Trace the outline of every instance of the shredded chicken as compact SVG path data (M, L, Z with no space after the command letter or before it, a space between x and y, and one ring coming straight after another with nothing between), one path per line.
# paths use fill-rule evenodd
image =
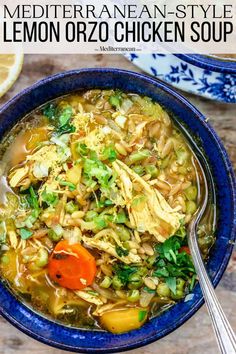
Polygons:
M96 305L103 305L104 303L100 298L100 297L89 293L85 291L74 291L75 294L84 300L90 303L92 303Z
M18 245L18 239L17 235L15 231L8 231L9 240L12 247L12 248L16 249Z
M57 153L57 149L56 145L48 145L44 146L31 155L28 156L25 166L17 168L12 171L9 176L9 183L12 188L18 187L22 185L25 185L27 181L24 180L28 177L30 171L36 179L40 180L48 176L49 172L49 169L52 170L54 175L60 172L61 167L58 172L58 164L61 162L59 154Z
M20 184L27 176L29 171L29 167L27 166L22 167L17 169L14 169L9 176L9 183L12 188L14 188Z
M122 244L119 239L115 232L111 229L104 229L97 234L92 238L84 236L82 236L82 238L86 245L106 252L116 258L127 264L135 263L139 263L141 262L141 258L137 255L130 252L126 255L120 256L117 253L116 246L122 247L123 248ZM112 244L111 240L115 241Z
M33 154L28 156L27 159L29 161L45 162L49 163L50 161L51 165L58 163L58 157L56 145L46 145L48 146L44 146L38 150Z
M122 162L117 160L118 161L113 162L113 167L118 176L122 195L125 200L131 223L131 226L142 232L148 231L150 234L154 235L159 242L163 242L177 231L180 226L180 221L184 216L171 207L170 206L160 192L156 189L152 187L137 174L134 172L126 165ZM140 195L142 207L140 209L135 207L134 204L135 199L139 196L135 196L133 190L133 182L140 185L143 193Z
M115 308L122 306L126 304L126 302L125 300L121 300L114 303L111 303L103 305L97 307L95 311L93 313L94 316L101 316L106 312L113 310Z

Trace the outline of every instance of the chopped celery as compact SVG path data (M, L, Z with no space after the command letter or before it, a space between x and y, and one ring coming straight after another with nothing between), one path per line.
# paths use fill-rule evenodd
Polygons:
M162 161L161 164L160 168L161 166L161 169L165 169L169 164L170 160L169 156L165 157Z
M76 150L78 154L82 156L86 156L87 155L89 150L86 144L82 143L78 143L76 147Z
M122 113L123 114L127 114L127 113L133 105L133 102L128 98L124 99L123 99L120 109L120 110Z
M133 163L139 162L145 159L150 156L151 156L151 152L149 150L145 149L142 150L133 152L129 157L130 162Z
M139 318L138 316L139 322L143 322L147 317L147 311L145 310L139 310Z
M52 241L56 242L60 240L62 236L62 235L55 234L57 233L52 229L51 228L48 232L48 236Z
M0 222L0 244L5 243L6 239L6 233L7 235L6 230L6 226L4 221Z
M114 215L113 221L118 224L123 223L125 223L127 221L127 217L124 211L119 212L115 217Z
M96 226L96 228L100 230L107 227L108 225L104 217L100 216L98 216L93 219L93 220Z
M109 277L107 276L106 275L100 284L100 287L105 288L109 288L112 282L112 279Z
M121 94L118 90L115 94L109 97L109 101L110 105L116 108L119 108L121 106L122 100Z
M179 237L184 238L186 235L186 229L182 222L181 221L180 219L180 224L181 224L180 228L176 231L175 235Z
M177 162L181 165L182 165L186 162L189 155L189 154L185 147L180 147L175 151L177 158Z
M137 166L133 166L132 169L134 172L141 176L144 174L144 170L143 166L139 165Z
M156 293L157 291L158 296L162 298L165 297L163 298L168 298L170 295L170 290L167 284L165 283L159 283L157 286Z
M186 213L189 214L194 214L197 209L197 206L195 202L190 200L186 202Z
M115 150L110 146L111 147L106 147L103 152L103 159L105 160L109 160L111 162L115 161L117 158L117 154Z
M120 290L123 286L122 279L121 281L120 277L117 276L119 275L115 275L112 280L112 285L115 290Z
M84 173L87 178L92 181L93 178L96 178L102 187L106 187L108 186L108 182L112 174L112 171L104 164L99 160L97 159L94 160L90 159L86 159L84 162Z
M139 290L135 289L133 290L132 290L128 293L127 300L130 302L136 302L140 299L140 295Z
M89 210L89 212L88 210L85 216L85 220L87 221L91 221L98 216L98 213L93 210Z
M33 235L33 232L24 228L21 228L20 231L20 235L23 240L25 240L29 238Z
M126 227L122 225L117 225L115 229L115 230L119 237L121 241L126 241L130 240L131 236L130 233Z
M42 201L46 203L49 206L54 206L58 203L59 199L57 195L58 194L56 194L52 192L47 192L46 189L42 192L41 197Z
M72 212L78 211L78 205L77 205L72 201L71 201L67 203L65 207L66 212L70 214L74 213Z
M40 248L37 254L37 257L35 261L36 266L41 267L43 267L47 265L48 261L48 253L46 249L44 248Z
M192 201L196 200L198 191L196 186L191 186L187 188L184 192L186 196L189 201Z
M61 225L59 224L52 226L53 231L55 232L57 236L62 236L64 231Z
M147 165L146 167L145 165L145 170L147 174L150 174L153 178L157 177L158 173L158 170L156 166L154 165Z
M110 206L114 204L111 200L107 199L106 201L105 199L104 205L106 206Z
M173 292L171 288L171 295L172 299L177 300L178 300L184 297L185 293L184 295L184 291L185 281L181 278L177 278L176 281L176 287L175 292L174 290Z
M68 186L70 191L74 191L76 188L76 187L73 183L66 181L60 180L59 183L61 186Z

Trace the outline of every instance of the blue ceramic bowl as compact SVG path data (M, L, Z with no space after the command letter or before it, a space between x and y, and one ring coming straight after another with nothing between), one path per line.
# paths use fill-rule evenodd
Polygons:
M199 111L195 108L183 97L164 84L141 74L115 69L85 69L61 73L41 81L17 95L0 109L0 136L4 135L15 123L32 110L50 100L62 95L78 90L84 90L96 88L114 88L149 96L162 105L189 128L191 133L201 139L202 145L212 170L217 195L219 216L216 241L207 268L214 285L218 283L228 263L232 250L232 243L235 239L235 183L231 165L225 150L216 134ZM120 335L116 335L103 331L81 330L64 326L54 322L35 312L30 308L18 301L4 285L0 283L0 312L6 319L23 332L40 341L58 348L75 352L92 353L118 352L142 346L152 342L165 336L180 326L194 314L204 302L199 286L195 286L193 299L187 302L180 302L158 317L145 324L141 329Z
M148 54L130 53L125 55L134 64L149 74L181 90L210 99L227 103L236 103L236 60L224 60L224 59L196 54L162 54L152 53Z
M218 72L226 74L236 74L236 60L228 60L214 56L209 56L197 54L176 54L176 56L185 61L196 66L198 66L206 70Z

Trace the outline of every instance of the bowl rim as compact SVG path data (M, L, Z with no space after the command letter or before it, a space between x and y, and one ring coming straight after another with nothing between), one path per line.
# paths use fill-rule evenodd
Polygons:
M235 241L236 233L236 184L232 165L225 149L222 143L216 133L208 122L206 122L204 115L189 102L186 98L164 83L147 75L118 68L87 68L85 69L78 69L61 72L45 78L37 82L31 86L23 90L11 99L0 108L0 115L4 113L11 105L16 105L20 99L28 94L32 91L43 86L49 82L71 76L82 74L99 73L110 74L114 73L122 75L127 75L131 78L136 78L155 86L179 101L187 108L191 110L203 126L212 137L217 148L222 155L222 159L229 175L230 179L229 185L232 193L233 211L231 223L232 228L229 240ZM43 343L60 349L83 353L110 353L120 351L124 351L138 348L151 343L165 336L182 325L185 322L194 315L197 310L201 307L204 302L203 298L201 294L199 299L195 302L193 307L183 316L170 326L166 327L162 332L132 343L120 345L110 348L86 348L73 345L63 344L57 341L46 338L41 334L33 332L33 330L14 319L12 315L5 311L0 304L0 314L12 324L26 334L35 339ZM233 248L233 241L224 255L223 260L217 272L214 277L213 282L214 288L218 284L228 264ZM26 307L22 302L18 301L21 306L42 319L43 316ZM55 322L44 319L50 322L51 325L55 325ZM0 282L0 291L3 286ZM59 325L64 329L63 325ZM9 291L8 294L12 296ZM70 328L66 327L68 331Z
M209 71L218 72L228 74L236 74L236 60L228 60L228 61L223 58L218 58L214 56L210 56L201 54L173 54L180 59L193 65Z

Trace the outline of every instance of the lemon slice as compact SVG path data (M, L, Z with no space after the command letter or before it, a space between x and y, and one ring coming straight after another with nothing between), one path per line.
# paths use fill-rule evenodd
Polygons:
M17 79L21 71L23 62L23 58L24 56L22 52L17 52L19 53L11 54L0 54L0 97L1 97L7 92Z

